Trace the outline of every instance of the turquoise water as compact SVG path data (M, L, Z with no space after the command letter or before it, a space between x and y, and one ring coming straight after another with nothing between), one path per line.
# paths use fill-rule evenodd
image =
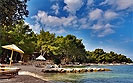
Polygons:
M93 67L97 67L108 68L112 70L113 71L103 72L96 72L80 73L66 73L64 74L60 73L56 74L58 73L47 74L47 78L50 79L51 79L57 82L58 83L63 83L67 82L74 83L133 83L133 66L131 65L122 65L120 66L90 66Z

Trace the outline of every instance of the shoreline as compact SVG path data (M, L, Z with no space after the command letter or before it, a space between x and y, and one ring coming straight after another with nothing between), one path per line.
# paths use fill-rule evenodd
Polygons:
M24 66L20 65L22 66L17 66L15 67L21 68L21 69L18 74L21 75L28 75L33 77L38 78L40 79L51 83L50 81L52 81L43 75L45 75L42 71L42 69L45 69L43 68L39 68L32 65L28 65Z
M50 79L49 80L46 76L45 78L45 73L41 72L43 71L41 70L45 68L40 68L36 67L33 65L22 65L16 66L18 65L15 66L14 64L14 67L17 67L21 69L18 73L17 77L16 75L15 78L8 79L4 79L3 81L3 78L0 82L0 83L4 83L2 82L7 83L16 83L20 82L27 83L38 83L36 82L41 83L55 83L54 80ZM133 63L127 64L128 63L124 64L117 63L113 64L112 63L110 64L99 64L93 63L90 63L86 64L81 64L77 66L113 66L128 65L133 65ZM76 65L68 64L70 65L66 65L69 66L74 66Z
M41 73L41 68L39 68L29 65L24 66L20 65L22 66L14 66L12 67L17 67L21 69L18 73L19 74L14 77L7 79L2 79L1 78L0 83L54 83L52 82L45 77L44 78L42 71Z
M103 65L107 66L105 65L109 66L113 66L126 65L133 65L133 63L124 63L126 64L120 63L116 63L112 64L114 63L104 64L100 64L90 63L90 66L94 66L92 65L97 66L95 65L100 66L102 65L105 66Z
M112 64L114 63L105 64L97 63L99 64L95 63L89 63L85 64L78 64L80 65L75 64L77 65L73 64L61 65L64 67L80 67L93 66L115 66L128 65L133 65L133 63L128 63L124 64L120 63L116 63Z
M18 75L14 77L9 79L0 79L0 83L51 83L48 81L46 81L32 76L28 75Z
M49 80L38 74L27 71L22 71L18 72L18 75L26 75L34 77L45 81L49 81Z

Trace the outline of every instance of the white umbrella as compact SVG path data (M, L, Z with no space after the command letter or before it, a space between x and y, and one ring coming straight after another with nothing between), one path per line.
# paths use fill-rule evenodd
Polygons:
M46 60L41 54L40 56L35 59L37 60Z
M11 63L13 55L13 51L15 51L21 53L25 53L15 45L14 44L10 45L6 45L1 47L7 49L12 50L10 61L10 65L11 67Z

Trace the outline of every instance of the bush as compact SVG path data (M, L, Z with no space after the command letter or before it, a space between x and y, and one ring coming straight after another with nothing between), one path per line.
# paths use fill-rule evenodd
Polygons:
M55 65L56 63L57 65L61 63L60 59L56 58L55 57L53 61Z

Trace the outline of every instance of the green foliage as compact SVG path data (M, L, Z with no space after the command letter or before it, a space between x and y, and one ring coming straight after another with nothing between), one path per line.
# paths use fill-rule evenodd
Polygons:
M44 52L42 53L46 55L46 57L51 58L52 58L53 54L53 50L55 50L56 49L54 45L53 45L55 38L55 34L52 34L48 32L45 32L43 29L42 31L41 29L40 34L37 35L37 44L36 42L37 46L36 48L35 48L37 52Z
M0 0L0 25L10 25L14 24L17 20L19 20L23 19L23 16L26 16L27 17L29 13L27 9L26 10L27 7L26 2L27 4L27 0Z
M129 58L126 58L126 56L119 54L117 54L111 51L110 53L107 53L102 50L104 49L95 49L95 51L91 52L87 51L87 56L88 54L87 59L88 57L88 62L93 63L117 63L126 62L130 63L133 61Z
M10 39L9 41L10 43L10 40L14 40L10 38L12 38L10 35L11 32L12 34L12 29L10 29L14 26L12 25L15 25L18 20L20 20L24 19L24 15L25 16L27 17L29 13L27 9L26 9L27 7L26 2L27 4L27 0L0 0L0 53L0 55L2 51L1 46L2 45L8 44L8 38ZM3 38L7 40L2 40L1 38Z
M69 61L73 62L77 61L75 62L85 62L86 60L86 55L85 57L86 53L85 48L82 42L82 40L76 38L76 37L72 35L68 35L65 37L61 36L61 37L58 36L55 41L55 43L54 43L56 48L58 49L54 50L56 52L54 54L59 56L60 58L65 60L67 62L71 62Z
M61 63L61 60L58 58L54 58L53 62L58 65L59 64Z
M57 64L59 64L61 60L67 62L65 63L72 62L78 62L83 63L81 62L98 63L116 63L127 62L129 63L133 61L129 58L126 58L126 56L119 54L117 54L111 51L110 53L107 53L102 50L104 49L94 49L96 50L91 52L89 51L86 52L85 47L83 44L81 39L76 38L76 36L70 35L64 36L66 37L60 36L55 37L55 34L50 33L43 30L40 31L40 34L36 34L30 29L29 25L27 25L23 22L25 21L18 21L17 24L16 24L12 26L5 26L1 27L1 42L0 44L2 45L11 44L15 44L24 51L26 55L31 54L34 52L42 52L44 55L46 59L52 59ZM26 56L25 59L28 59L29 56ZM1 52L1 48L0 50Z
M1 45L14 44L16 44L18 46L22 49L23 49L26 54L30 54L30 53L34 52L35 48L36 36L32 30L30 29L29 25L27 25L23 22L25 21L18 21L17 24L16 24L12 26L6 26L2 27L2 31L1 40L1 42L2 40Z
M39 53L39 51L44 53L46 55L44 56L52 59L55 55L58 59L62 59L63 61L63 59L67 62L72 61L72 62L76 61L81 62L85 62L86 58L85 54L86 54L85 48L83 44L82 45L82 40L76 38L76 37L72 35L68 35L65 37L61 36L57 36L55 39L55 34L52 34L48 32L46 32L43 30L40 31L40 34L37 35L37 44L36 51L38 51Z
M2 50L1 46L2 40L1 39L2 31L1 27L3 26L0 26L0 55L1 57Z
M2 49L0 46L0 54L1 56L2 50ZM1 39L0 41L0 45L1 47Z
M85 47L83 44L81 39L76 38L76 36L70 35L64 36L66 37L60 36L55 37L55 34L50 33L43 30L40 31L40 34L36 34L30 29L29 25L27 25L23 22L25 21L17 21L17 23L11 26L5 26L1 27L1 42L0 44L2 45L11 44L15 44L24 51L26 55L31 54L34 52L42 52L44 55L46 59L52 59L57 64L59 64L61 60L65 61L66 63L71 62L78 62L83 63L81 62L99 63L117 63L126 62L130 63L133 61L129 58L126 58L126 56L119 54L117 54L111 51L110 53L107 53L102 50L104 49L94 49L96 50L91 52L89 51L86 52ZM28 59L29 55L27 58L24 59ZM1 48L0 50L1 52Z
M76 36L70 35L65 36L67 37L59 36L55 37L55 34L52 34L43 30L41 30L39 34L36 35L30 28L29 25L26 25L23 20L25 15L27 18L29 11L28 13L26 2L27 4L27 0L0 0L0 55L2 51L1 46L2 45L11 44L15 44L24 51L26 55L24 58L27 59L29 58L28 54L31 54L36 51L37 52L42 52L49 58L53 59L56 64L59 64L61 60L65 60L65 62L80 62L80 63L84 62L103 63L111 63L115 62L117 63L126 62L131 63L132 61L131 59L126 57L126 56L112 52L112 51L109 53L104 52L103 49L96 49L96 50L92 52L88 51L86 53L85 48L85 47L83 44L81 39L77 39ZM20 20L22 21L17 21Z

